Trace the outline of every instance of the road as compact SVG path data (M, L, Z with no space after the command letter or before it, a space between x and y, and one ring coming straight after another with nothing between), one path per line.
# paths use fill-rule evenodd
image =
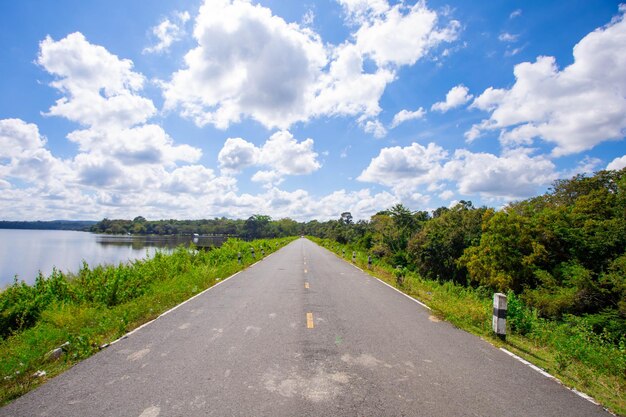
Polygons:
M609 416L607 412L478 338L434 318L427 309L306 239L298 239L279 251L165 315L0 410L0 416L117 416L146 417L169 416L472 416Z

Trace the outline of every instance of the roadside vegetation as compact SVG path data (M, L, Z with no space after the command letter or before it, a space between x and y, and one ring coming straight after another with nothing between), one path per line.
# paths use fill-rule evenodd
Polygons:
M77 274L66 274L56 271L47 277L39 275L32 286L17 281L0 293L0 406L10 401L100 350L103 346L196 294L292 241L294 237L268 240L261 239L247 242L231 238L220 247L208 251L182 247L169 254L158 252L151 258L113 266L99 266L92 268L85 264ZM50 353L61 347L58 356ZM240 263L237 256L240 252L242 257Z
M498 211L463 201L451 208L440 208L431 213L410 211L400 204L375 215L369 220L353 223L347 215L336 221L306 223L304 232L321 245L350 260L354 251L357 255L357 264L367 271L367 256L372 258L371 273L429 305L438 315L454 324L503 346L555 375L566 384L590 395L615 412L626 415L626 168L619 171L601 171L590 177L580 176L555 182L553 188L544 195L511 204ZM493 337L491 327L493 292L505 292L508 298L507 340L503 343Z

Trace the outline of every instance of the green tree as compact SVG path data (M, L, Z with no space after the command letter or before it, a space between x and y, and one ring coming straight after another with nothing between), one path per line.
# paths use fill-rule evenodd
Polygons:
M423 277L445 281L449 280L465 284L467 280L467 271L458 261L467 247L479 245L482 231L482 217L487 208L474 209L471 203L461 202L451 209L439 212L438 216L425 223L423 228L409 241L409 251L411 259Z

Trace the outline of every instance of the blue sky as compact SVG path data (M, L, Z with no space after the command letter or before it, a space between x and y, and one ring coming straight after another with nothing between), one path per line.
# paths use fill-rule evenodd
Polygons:
M555 179L626 166L626 6L616 1L455 1L401 2L384 0L254 1L232 0L123 1L91 2L62 0L5 2L0 6L0 219L29 219L174 218L246 217L258 213L301 220L338 218L343 210L363 219L400 201L413 210L431 210L463 199L495 207L545 192Z

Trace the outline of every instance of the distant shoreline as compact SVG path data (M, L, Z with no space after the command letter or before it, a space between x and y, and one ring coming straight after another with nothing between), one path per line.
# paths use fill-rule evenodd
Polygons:
M98 222L96 221L89 221L79 220L75 221L71 220L56 220L52 221L0 221L0 229L34 230L60 230L83 231L90 231L90 228Z

